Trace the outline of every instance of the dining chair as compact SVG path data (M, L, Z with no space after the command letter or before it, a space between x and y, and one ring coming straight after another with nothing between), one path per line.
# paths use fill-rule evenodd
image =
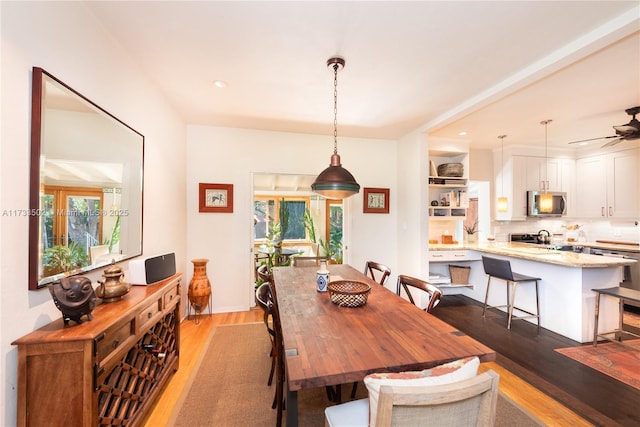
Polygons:
M270 338L271 344L270 359L271 357L271 367L268 380L268 385L271 386L274 375L276 363L274 345L275 347L275 332L269 320L272 310L272 304L271 292L268 285L269 285L268 281L264 281L261 285L256 288L255 299L258 306L263 310L264 314L263 320Z
M487 308L507 308L508 316L507 325L507 329L510 329L512 319L517 319L536 318L538 330L540 329L540 309L538 289L538 283L541 278L529 276L513 272L510 261L491 257L482 256L483 267L488 277L483 310L483 317L486 317L486 312ZM520 308L515 306L515 302L516 290L519 284L530 282L535 284L536 306L536 313ZM507 304L496 306L487 306L490 286L492 279L499 279L506 282L506 290ZM526 315L516 316L512 315L514 310L527 314Z
M381 285L384 286L387 279L391 273L391 269L385 265L372 261L367 261L365 267L364 274L370 277Z
M276 427L282 427L283 414L285 402L284 390L285 374L284 345L283 346L282 330L276 290L273 280L269 280L267 284L271 292L272 300L272 314L273 327L275 332L274 339L275 345L273 346L276 365L276 388L273 408L277 410Z
M319 266L321 261L328 261L328 257L324 256L292 256L291 259L292 266L296 267L309 266Z
M418 425L451 426L494 426L499 387L499 375L491 370L484 373L462 380L446 384L413 386L414 385L380 385L375 412L371 412L369 405L375 402L370 399L362 399L326 408L325 413L325 427L412 427ZM370 415L374 418L369 422Z
M397 289L396 291L397 295L401 295L401 289L404 289L411 303L417 306L411 293L410 288L414 288L420 291L425 292L429 295L429 301L424 311L431 313L433 309L440 301L443 295L440 289L433 285L423 280L413 277L399 274L397 282Z

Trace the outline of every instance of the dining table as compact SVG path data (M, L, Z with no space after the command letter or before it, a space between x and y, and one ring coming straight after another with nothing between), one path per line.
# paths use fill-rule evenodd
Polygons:
M345 264L329 264L330 281L350 281L366 283L371 289L365 304L357 307L344 307L332 302L329 292L318 292L316 285L316 267L275 267L272 272L280 318L285 359L286 411L286 426L291 427L298 425L298 391L304 389L339 385L362 381L367 374L382 372L398 372L431 368L441 364L471 356L478 356L481 362L494 361L496 357L495 351L409 302L349 265Z

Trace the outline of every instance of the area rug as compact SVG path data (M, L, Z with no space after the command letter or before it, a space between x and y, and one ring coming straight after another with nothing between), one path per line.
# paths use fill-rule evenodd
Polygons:
M633 347L633 349L611 342L599 344L595 347L591 344L584 345L577 347L562 348L554 350L560 353L615 379L620 381L630 386L640 390L640 340L624 341Z
M267 385L270 366L270 342L263 323L221 326L214 329L207 345L200 355L181 354L181 358L188 357L200 357L173 411L168 425L195 427L213 426L220 427L271 427L275 425L276 411L271 408L275 388ZM299 425L306 427L324 426L324 408L329 405L324 388L299 391ZM517 425L521 427L542 425L537 419L506 397L500 395L497 407L496 426L510 426ZM366 388L360 383L357 398L366 398Z

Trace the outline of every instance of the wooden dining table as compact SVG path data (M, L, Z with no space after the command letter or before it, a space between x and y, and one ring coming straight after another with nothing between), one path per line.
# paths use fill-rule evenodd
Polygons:
M332 303L328 292L321 293L316 290L316 267L277 267L272 270L281 322L286 368L286 426L298 426L298 391L302 389L330 386L355 382L374 372L396 372L425 369L455 360L471 356L478 356L481 362L496 360L494 351L446 323L410 303L349 265L329 265L330 281L345 280L364 282L370 285L371 291L365 305L358 307L342 307Z

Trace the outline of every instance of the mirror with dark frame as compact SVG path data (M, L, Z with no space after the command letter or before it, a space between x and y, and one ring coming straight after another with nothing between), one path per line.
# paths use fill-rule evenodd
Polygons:
M33 67L29 225L29 289L39 289L62 277L87 272L116 262L142 255L143 166L144 136L133 129L41 68Z

